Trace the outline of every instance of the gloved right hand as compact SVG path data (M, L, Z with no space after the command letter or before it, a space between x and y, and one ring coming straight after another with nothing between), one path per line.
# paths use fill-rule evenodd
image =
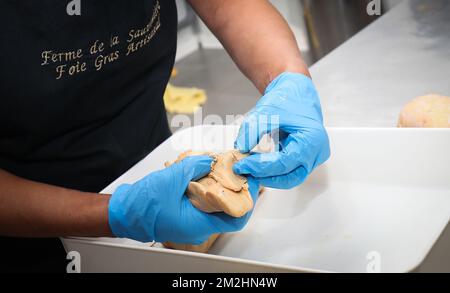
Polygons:
M157 241L162 242L168 241L177 243L194 244L200 244L207 240L212 234L239 231L245 226L251 214L251 211L241 218L234 218L222 213L207 214L195 208L184 194L189 182L203 177L210 172L212 158L208 156L192 156L163 170L152 173L134 184L126 184L119 186L112 196L109 203L109 225L114 235L123 238L128 238L143 242ZM250 192L255 203L258 196L259 186L256 180L249 177L248 181Z

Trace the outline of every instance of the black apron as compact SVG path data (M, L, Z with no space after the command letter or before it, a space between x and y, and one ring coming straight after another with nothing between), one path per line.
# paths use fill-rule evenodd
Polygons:
M55 0L0 0L0 168L21 177L36 181L89 192L98 192L150 152L170 135L162 98L174 61L176 46L177 14L175 0L81 0L81 15L69 16L66 7L71 1ZM1 237L0 242L0 270L26 270L31 271L64 270L65 254L59 239L20 239Z

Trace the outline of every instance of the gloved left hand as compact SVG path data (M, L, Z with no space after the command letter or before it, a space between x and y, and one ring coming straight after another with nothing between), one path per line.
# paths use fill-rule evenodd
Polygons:
M143 242L155 241L162 242L170 241L176 243L199 244L205 241L213 234L239 231L244 227L250 218L251 212L240 218L235 218L222 213L207 214L195 208L185 194L186 189L190 181L198 179L210 172L212 158L207 156L192 156L174 164L163 170L151 173L134 184L124 184L118 187L111 197L108 211L110 228L115 236L137 240ZM256 180L248 178L249 190L254 201L258 198L259 185Z
M260 154L253 154L235 164L233 169L235 173L254 176L264 186L282 189L289 189L302 183L313 170L317 166L325 162L330 157L329 140L323 122L322 113L319 98L312 80L305 75L293 73L283 73L270 83L266 90L264 95L250 112L242 124L234 147L244 153L251 151L259 142L263 135L278 130L279 144L279 151Z

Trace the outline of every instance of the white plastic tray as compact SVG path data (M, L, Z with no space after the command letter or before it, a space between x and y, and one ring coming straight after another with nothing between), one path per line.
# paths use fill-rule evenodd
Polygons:
M417 269L423 261L450 219L450 130L400 129L335 129L329 130L333 157L324 165L318 168L302 186L288 191L268 189L257 203L255 212L246 228L241 232L222 236L213 247L210 254L201 254L169 250L125 239L93 238L68 238L62 239L67 251L80 251L82 272L286 272L290 271L307 272L408 272ZM175 159L179 152L188 149L218 150L231 148L237 130L236 126L200 126L179 131L135 166L106 188L103 192L113 192L120 183L132 183L152 171L162 168L164 162Z

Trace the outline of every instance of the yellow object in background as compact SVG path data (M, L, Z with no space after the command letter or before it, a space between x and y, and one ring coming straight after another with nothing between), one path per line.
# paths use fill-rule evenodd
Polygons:
M195 88L190 88L176 87L169 83L164 94L164 101L166 110L170 113L187 114L191 114L195 112L198 108L206 102L207 98L205 91L201 89Z
M194 87L194 88L177 87L169 83L166 88L166 90L163 97L165 106L167 112L171 113L186 114L191 114L195 112L198 108L206 102L207 98L205 91ZM178 70L175 68L173 68L171 74L171 78L175 78L178 74Z
M178 70L174 67L172 70L171 74L171 78L175 78L178 74Z

